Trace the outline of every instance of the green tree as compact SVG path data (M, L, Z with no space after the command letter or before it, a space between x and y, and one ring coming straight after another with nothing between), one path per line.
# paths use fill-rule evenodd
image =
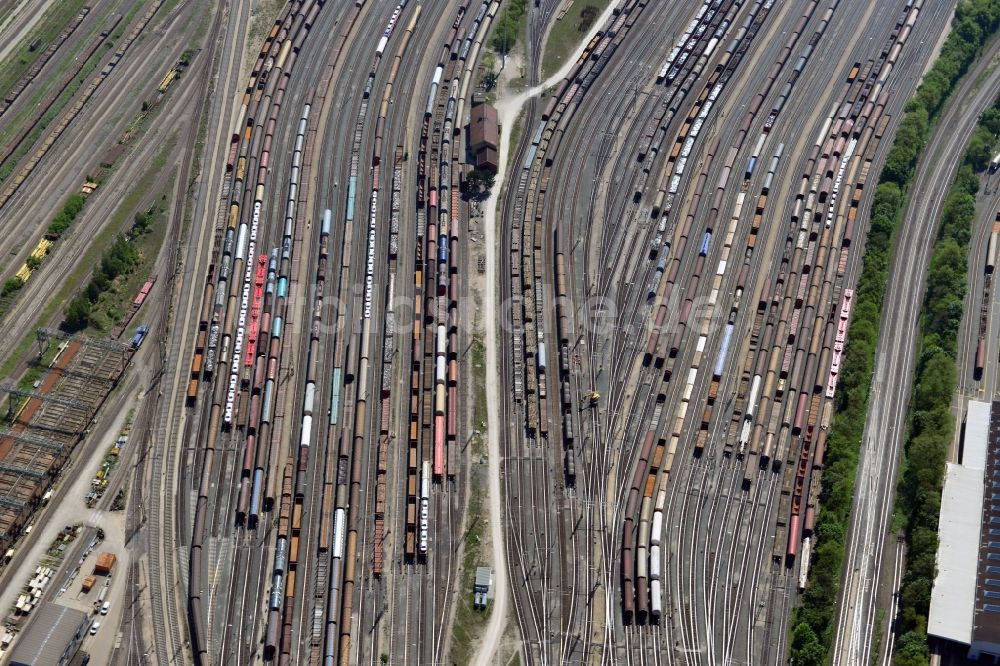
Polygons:
M102 291L93 279L88 284L86 288L86 295L88 300L92 303L96 303L100 297Z
M925 636L915 632L908 632L901 636L897 642L897 647L895 657L895 662L896 666L926 666L929 662L929 653Z
M18 290L23 286L23 282L18 277L14 276L6 280L3 286L2 293L3 296L7 296Z
M110 282L103 272L96 269L90 283L96 285L97 289L101 292L107 291L112 286Z
M495 183L495 175L492 171L476 169L468 173L467 180L469 188L475 193L491 190Z
M969 142L966 153L966 158L976 171L982 171L987 168L993 155L994 145L993 135L984 127L980 127L973 134Z
M991 135L995 136L1000 135L1000 110L995 105L985 110L981 115L979 121L980 125L987 129Z
M91 306L89 301L84 297L80 296L73 299L69 304L66 311L64 323L65 329L71 332L82 330L89 324L90 318Z
M820 644L816 634L808 624L800 623L794 626L791 647L791 656L797 666L822 666L826 659L826 652Z

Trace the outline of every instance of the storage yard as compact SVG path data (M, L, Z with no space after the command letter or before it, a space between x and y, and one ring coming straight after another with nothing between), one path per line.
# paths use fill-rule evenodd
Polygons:
M35 601L94 611L86 626L74 614L66 658L116 664L433 664L468 659L478 664L821 664L891 663L904 649L956 659L955 627L935 616L935 638L897 635L905 623L930 612L903 593L908 534L892 522L908 443L911 386L937 348L915 338L936 283L966 281L947 309L955 374L954 437L938 444L941 458L959 462L967 402L997 400L998 293L993 284L1000 224L996 137L976 131L1000 107L995 26L976 26L979 41L937 99L922 78L936 57L956 57L948 22L991 0L840 2L617 0L599 8L581 0L394 0L191 3L93 0L38 38L39 0L1 1L0 36L25 63L0 96L0 220L12 250L0 257L7 422L0 435L0 586L20 586L40 532L70 524L84 537L65 545ZM931 260L953 178L970 189L968 247ZM550 27L572 15L582 40L547 81L541 75ZM860 441L843 441L837 422L859 399L865 406ZM29 614L9 627L14 651L46 621ZM903 165L899 137L910 137L916 156ZM977 140L980 167L961 162ZM951 521L941 534L966 534L964 523ZM866 358L852 342L878 339ZM156 242L132 243L154 225Z
M6 387L9 398L7 430L0 431L0 547L5 551L13 546L30 522L36 509L89 427L91 419L104 402L128 365L133 350L128 346L76 338L61 343L58 339L49 339L47 344L61 346L51 366L38 382L37 389L20 390L14 387Z

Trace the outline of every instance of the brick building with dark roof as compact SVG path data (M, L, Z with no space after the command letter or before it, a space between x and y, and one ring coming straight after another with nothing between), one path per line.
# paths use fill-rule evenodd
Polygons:
M496 172L498 167L498 155L499 133L497 112L495 108L484 102L479 102L472 106L470 128L470 149L475 157L475 165L477 169Z

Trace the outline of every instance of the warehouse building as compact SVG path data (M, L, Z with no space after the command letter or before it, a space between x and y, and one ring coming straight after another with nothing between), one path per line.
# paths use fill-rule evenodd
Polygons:
M477 169L496 172L498 167L498 154L499 136L498 117L496 109L483 101L478 101L472 106L471 113L470 138L470 148L475 157L475 164Z
M1000 402L969 401L958 464L948 463L941 503L937 567L928 622L928 634L957 646L967 646L967 655L974 660L986 655L1000 656Z
M46 603L36 611L36 615L26 630L17 638L10 665L15 666L66 666L73 660L87 631L90 622L87 614L82 611L51 603Z

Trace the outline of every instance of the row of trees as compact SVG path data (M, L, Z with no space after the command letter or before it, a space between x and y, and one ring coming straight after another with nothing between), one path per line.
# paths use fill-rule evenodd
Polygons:
M937 58L906 107L906 114L897 133L897 138L883 168L882 179L892 181L903 187L908 181L927 135L929 119L936 118L945 102L957 83L979 55L987 40L994 35L1000 25L1000 0L963 0L957 5L951 29Z
M964 0L958 5L952 27L939 56L910 101L884 165L872 205L870 228L835 403L835 414L828 437L819 514L816 527L817 543L810 571L810 583L792 621L791 657L798 666L819 666L826 663L836 623L835 614L855 485L859 447L866 417L883 299L897 226L905 206L907 190L930 131L950 93L1000 25L1000 0ZM939 340L958 330L954 317L961 317L961 296L955 305L957 261L964 284L964 255L961 243L964 213L969 201L956 195L949 205L949 237L950 242L935 249L928 282L942 293L925 312L925 319L932 321ZM917 376L926 378L914 402L923 406L922 395L936 394L954 382L954 338L948 353L947 341L930 347L926 338ZM919 489L936 487L928 470L942 471L943 459L930 456L919 472L908 470L902 481L919 500L919 513L932 512L935 520L929 535L936 548L936 513L931 505L939 500L940 492L926 499ZM926 663L925 606L923 628L919 628L919 611L903 625L905 634L898 643L897 663L911 665ZM919 608L921 585L909 577L903 585L913 584L903 600L912 608ZM922 455L929 432L915 446L913 436L908 445L911 458ZM912 531L911 549L928 541L927 530ZM975 179L971 165L966 165L959 177ZM1000 114L988 119L1000 127ZM928 420L939 419L939 413L927 413ZM965 222L965 244L968 240L968 226ZM932 552L930 563L931 578L934 564Z

